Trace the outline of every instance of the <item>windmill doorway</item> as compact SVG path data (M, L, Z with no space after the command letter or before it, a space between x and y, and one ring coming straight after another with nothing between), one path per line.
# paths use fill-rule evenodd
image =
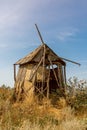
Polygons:
M46 97L49 98L49 97L52 92L56 92L58 88L59 89L60 88L59 79L58 75L59 77L58 73L59 75L58 71L59 71L57 66L55 65L54 67L56 68L51 68L50 66L50 69L46 68L45 73L45 77L44 82L42 79L38 79L37 75L36 77L37 77L34 83L34 89L35 95L40 96Z

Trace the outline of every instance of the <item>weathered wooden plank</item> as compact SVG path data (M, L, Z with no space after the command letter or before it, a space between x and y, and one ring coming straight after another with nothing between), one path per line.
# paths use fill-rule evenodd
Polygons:
M37 71L43 60L43 57L42 57L36 68L32 74L30 76L29 81L32 81L33 76L35 75Z

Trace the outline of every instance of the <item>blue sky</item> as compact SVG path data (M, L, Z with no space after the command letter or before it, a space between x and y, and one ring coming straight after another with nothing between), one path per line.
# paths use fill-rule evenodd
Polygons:
M34 24L37 23L42 34L45 43L55 51L59 56L71 59L80 63L81 63L81 67L78 66L70 63L67 63L67 78L71 77L76 76L80 79L87 79L87 0L42 0L44 1L38 0L4 0L0 0L0 63L0 85L4 84L12 86L14 85L13 74L13 65L16 61L32 51L40 45L41 43L37 34Z

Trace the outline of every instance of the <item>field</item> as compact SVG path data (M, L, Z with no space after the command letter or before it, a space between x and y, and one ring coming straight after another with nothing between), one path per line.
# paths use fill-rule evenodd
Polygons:
M30 99L26 99L26 101L20 102L14 102L14 89L3 85L0 88L0 130L87 130L87 82L85 81L78 81L77 78L73 78L72 80L71 77L68 81L67 89L66 94L66 99L65 99L61 97L57 102L56 100L56 104L52 104L52 102L53 101L44 99L42 103L42 105L36 103L35 101L31 102L30 103Z

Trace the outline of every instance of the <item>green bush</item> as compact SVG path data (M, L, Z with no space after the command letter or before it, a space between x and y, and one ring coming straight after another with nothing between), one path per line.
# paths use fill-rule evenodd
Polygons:
M87 81L81 80L79 81L76 77L72 77L74 78L70 78L68 81L67 90L67 96L66 100L67 98L67 103L77 110L79 110L81 112L87 112Z

